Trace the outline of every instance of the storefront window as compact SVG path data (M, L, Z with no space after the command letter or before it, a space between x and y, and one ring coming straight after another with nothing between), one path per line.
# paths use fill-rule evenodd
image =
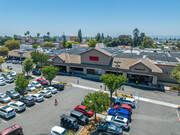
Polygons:
M87 74L96 75L101 76L102 74L102 70L100 69L87 69Z

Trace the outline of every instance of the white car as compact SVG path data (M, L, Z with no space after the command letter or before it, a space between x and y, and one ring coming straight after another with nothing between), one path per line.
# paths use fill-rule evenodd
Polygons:
M41 90L43 91L39 91L38 94L43 95L41 96L48 98L46 97L51 97L52 95L50 91L46 90Z
M53 87L47 87L42 90L47 90L51 92L53 94L57 93L57 89Z
M124 131L125 129L128 130L129 128L129 126L128 119L120 116L113 116L109 115L105 117L105 121L109 123L117 126L122 128Z
M2 86L6 85L6 82L4 80L0 80L0 86Z
M125 104L130 105L133 109L135 106L135 100L130 98L122 97L120 97L116 99L114 103L116 104L120 103L118 104Z
M67 131L65 128L58 126L54 126L51 130L49 135L65 135Z
M18 74L14 71L11 71L7 73L14 77Z
M36 88L41 88L42 85L38 82L36 81L32 81L31 85L35 87Z
M0 80L4 80L4 78L1 74L0 76Z
M31 92L37 89L31 84L30 83L26 89Z
M26 106L23 102L17 101L13 102L12 102L7 105L9 106L15 110L17 112L18 112L22 111L26 109Z
M3 103L7 103L11 101L11 99L8 95L0 93L0 102Z
M40 102L44 101L44 99L42 95L38 94L30 94L29 96L33 98L36 102Z
M2 106L4 107L0 107L0 116L1 116L5 118L9 118L16 115L16 113L14 109L8 106Z

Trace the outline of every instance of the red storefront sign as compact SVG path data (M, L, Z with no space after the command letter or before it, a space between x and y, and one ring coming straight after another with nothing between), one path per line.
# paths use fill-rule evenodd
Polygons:
M91 56L89 56L89 60L92 61L99 61L99 57Z

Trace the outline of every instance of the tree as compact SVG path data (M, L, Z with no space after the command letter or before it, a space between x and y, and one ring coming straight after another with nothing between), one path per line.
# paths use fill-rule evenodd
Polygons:
M97 33L96 38L95 36L95 40L99 43L101 42L101 37L100 33Z
M171 74L172 74L172 78L176 80L179 84L179 88L180 86L180 64L176 65Z
M77 42L81 43L82 41L82 36L81 29L79 29L78 33L78 37L79 41Z
M50 34L50 32L47 32L48 37Z
M29 80L30 79L26 79L23 73L18 73L16 77L15 84L15 90L20 93L22 93L23 97L24 96L24 92L26 88L27 86L28 88Z
M49 55L45 55L44 53L40 53L38 57L38 62L42 63L41 64L42 67L42 64L46 64L48 59L49 59Z
M0 56L4 57L7 56L8 56L9 49L7 47L3 46L4 47L0 47Z
M124 86L124 84L127 80L127 78L126 77L122 75L117 75L119 76L112 74L103 74L100 79L101 79L104 84L105 82L105 84L109 90L110 91L111 99L112 97L113 92L120 88L123 84Z
M30 31L27 31L26 34L29 35L30 33Z
M104 40L104 34L102 32L101 39L102 43Z
M32 48L37 49L38 45L39 44L34 44L33 43Z
M25 37L27 36L27 33L24 33Z
M129 46L127 45L131 46L133 42L133 41L130 35L120 35L118 38L121 46L122 45Z
M177 43L176 46L180 51L180 43Z
M33 61L34 60L30 58L26 58L23 62L22 64L23 66L24 71L27 73L28 76L28 72L29 74L32 70L34 65Z
M134 46L137 47L139 42L139 31L136 27L133 31L133 36L134 42Z
M98 42L93 39L91 39L88 44L89 47L95 47L97 43Z
M16 35L13 36L14 40L18 40L18 36Z
M43 47L54 47L54 44L51 42L47 42L43 44Z
M156 42L154 45L153 43L153 48L158 48L158 44Z
M76 135L76 133L72 130L68 130L65 135Z
M62 35L63 42L62 43L62 47L65 48L67 40L66 41L66 36L64 35Z
M153 42L152 38L151 38L147 36L146 35L143 39L142 44L142 48L149 48L153 47Z
M0 57L0 72L2 69L2 65L1 67L2 63L6 63L5 62L4 58Z
M0 45L4 45L6 41L11 40L12 40L12 37L8 36L2 37L0 35Z
M42 73L46 80L48 80L51 86L52 79L53 80L55 78L59 70L60 69L56 68L52 65L48 66L44 66L42 69Z
M65 48L72 48L72 42L66 42Z
M6 47L10 50L19 49L20 48L20 44L19 41L15 40L9 40L5 42L5 47Z
M40 58L40 54L39 51L35 51L37 50L33 51L29 54L31 54L31 59L32 57L33 61L37 66L37 62L38 63Z
M87 107L85 108L90 110L91 109L95 114L95 123L96 121L96 113L101 113L105 111L107 111L108 108L110 104L109 96L108 94L101 91L98 91L93 93L89 93L85 96L84 101L84 105Z
M37 33L37 38L39 38L40 34L41 33Z

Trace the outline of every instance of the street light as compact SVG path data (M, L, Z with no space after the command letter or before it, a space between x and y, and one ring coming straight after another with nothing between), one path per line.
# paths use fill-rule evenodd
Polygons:
M117 72L116 70L116 75L118 75L118 68L121 66L118 64L122 63L119 61L115 61L113 62L117 65L115 65ZM117 89L115 92L115 96L117 97Z

